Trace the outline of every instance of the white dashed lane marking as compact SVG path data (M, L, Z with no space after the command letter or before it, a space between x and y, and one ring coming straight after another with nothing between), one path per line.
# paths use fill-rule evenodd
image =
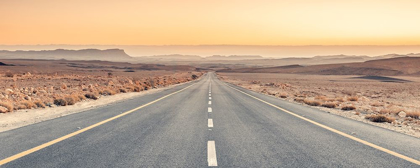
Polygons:
M207 147L208 151L207 149L208 159L208 166L217 166L217 158L216 154L215 141L208 141Z
M212 119L208 119L208 126L209 128L213 128L213 120Z

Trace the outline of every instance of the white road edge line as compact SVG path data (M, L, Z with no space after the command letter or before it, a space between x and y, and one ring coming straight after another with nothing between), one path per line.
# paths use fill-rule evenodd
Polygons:
M208 166L217 166L217 159L215 145L215 141L208 141L207 148L208 162Z
M208 103L209 105L213 103L211 102L210 100Z
M213 128L213 120L212 119L208 119L208 126L209 128Z
M208 112L212 112L212 108L210 107L208 107Z

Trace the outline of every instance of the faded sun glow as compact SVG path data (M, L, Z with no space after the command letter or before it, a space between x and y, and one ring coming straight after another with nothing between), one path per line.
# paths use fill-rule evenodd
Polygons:
M1 0L0 5L0 44L12 45L21 44L104 44L131 45L188 45L211 44L264 45L420 45L420 1L414 0L301 0L282 1L278 0L214 0L210 1L182 0L177 1L169 0L71 0Z

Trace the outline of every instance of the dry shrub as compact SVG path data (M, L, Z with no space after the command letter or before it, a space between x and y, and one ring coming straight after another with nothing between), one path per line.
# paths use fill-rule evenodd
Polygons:
M357 108L355 106L351 105L348 105L344 106L340 109L346 111L354 110Z
M78 98L74 96L68 96L63 99L67 102L67 105L74 105L78 100L77 101Z
M284 92L280 93L279 97L283 98L287 98L288 96L288 94Z
M296 98L293 100L300 103L304 103L304 98Z
M127 86L126 88L127 92L132 92L136 89L132 86Z
M12 112L14 108L13 104L9 102L0 102L0 106L4 107L8 109L8 112Z
M96 94L92 93L86 93L85 96L86 98L96 100L99 98Z
M367 119L368 119L373 122L384 122L393 123L391 122L395 121L395 119L391 117L388 117L384 115L368 115L364 117Z
M347 100L350 101L358 101L359 98L356 96L350 96L352 97L348 97Z
M381 114L389 114L390 112L390 110L388 109L382 109L378 112Z
M34 102L28 101L24 101L22 102L21 102L19 106L21 107L19 109L27 109L35 108L38 106L33 103ZM22 107L23 105L25 107L23 108Z
M120 88L119 91L121 93L127 93L127 90L123 88Z
M54 104L58 106L67 106L67 101L66 100L62 98L59 98L54 100Z
M376 107L384 106L383 105L383 104L379 102L373 102L375 103L371 103L370 105Z
M105 95L114 95L117 93L115 91L108 89L106 89L102 91L101 90L100 94Z
M85 100L86 99L85 95L81 94L77 94L76 96L78 97L79 101Z
M342 102L344 102L345 101L343 97L338 97L340 98L336 98L335 101Z
M408 112L406 113L407 115L405 116L413 118L420 119L420 112Z
M324 100L324 101L328 98L325 96L316 96L315 99L318 100Z
M142 89L138 86L134 86L134 87L133 91L136 92L140 92L141 90Z
M304 102L306 104L312 106L320 106L321 104L321 102L320 101L312 100L305 99Z
M404 109L397 107L393 107L389 109L390 111L390 113L392 113L396 114L402 111L404 111Z
M46 106L43 102L38 100L39 101L36 101L34 102L37 107L40 108L45 108Z
M336 108L338 104L333 102L328 102L321 105L324 107L331 108Z

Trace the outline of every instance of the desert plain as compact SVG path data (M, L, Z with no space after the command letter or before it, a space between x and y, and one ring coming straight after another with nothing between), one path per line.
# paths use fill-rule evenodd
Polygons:
M231 73L219 72L218 76L225 81L253 91L271 95L284 100L318 108L324 111L363 122L390 129L417 137L420 137L420 78L416 76L401 76L395 77L377 76L355 75L323 75L272 73Z

